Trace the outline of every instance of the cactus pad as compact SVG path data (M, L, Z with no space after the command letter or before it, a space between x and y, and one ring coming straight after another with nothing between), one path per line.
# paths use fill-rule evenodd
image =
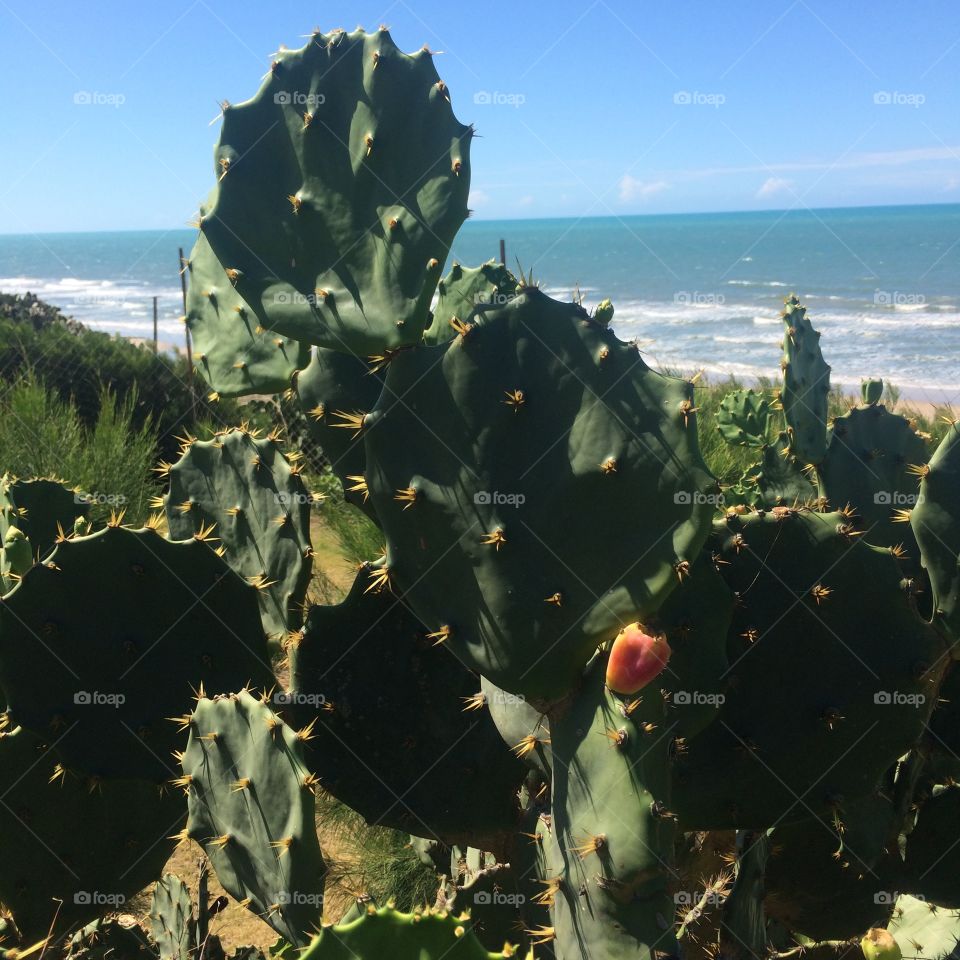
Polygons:
M379 960L388 956L392 960L495 960L515 956L515 949L505 947L503 952L490 953L478 942L470 927L469 916L454 917L445 911L426 910L412 914L405 914L386 906L378 909L371 904L363 916L347 924L325 927L300 956L301 960Z
M935 701L944 666L942 640L914 614L908 595L901 588L900 564L888 550L871 547L853 534L845 516L779 509L762 515L732 516L717 522L711 544L722 578L738 598L729 635L726 699L715 722L690 740L678 763L673 799L684 826L693 829L752 828L814 815L829 816L844 804L873 793L886 769L907 751L921 733ZM772 686L769 678L779 670L786 681Z
M205 237L200 235L186 264L190 280L187 297L185 321L193 338L193 355L196 368L215 394L225 397L278 393L286 388L294 371L306 366L309 359L309 348L298 342L262 328L253 310L237 293L230 279L213 253Z
M790 437L791 452L803 463L820 463L826 451L826 434L830 380L830 368L824 361L819 343L820 333L814 329L806 315L805 309L794 295L786 299L782 318L785 328L782 362L783 380L781 399Z
M169 718L185 713L201 684L210 693L238 689L248 682L270 685L265 643L257 612L256 591L232 571L207 545L197 540L171 543L149 528L140 531L110 525L90 536L60 541L46 562L33 567L0 607L0 678L14 722L53 740L65 766L91 775L135 777L160 782L170 778L170 756L179 739Z
M441 632L457 656L504 689L532 696L552 696L567 690L598 643L614 637L624 625L657 610L703 542L713 508L707 494L717 488L699 455L691 384L650 371L635 349L594 322L580 306L553 300L530 287L506 305L478 309L462 334L446 345L404 353L392 361L381 400L358 428L366 433L367 483L389 547L379 583L398 591L432 630ZM572 568L568 556L591 558Z
M34 558L44 558L53 546L60 530L71 531L77 518L86 516L90 506L76 490L68 488L63 482L52 478L21 479L5 475L0 480L0 541L5 541L8 528L13 525L22 532L30 543Z
M751 389L742 389L727 394L721 402L717 414L717 424L718 430L726 442L736 446L763 447L767 444L767 434L770 417L770 402L763 394Z
M270 638L278 643L288 631L299 628L312 565L309 529L312 499L295 468L288 462L275 435L261 439L243 428L217 433L210 441L190 441L180 459L168 469L170 488L164 500L171 538L186 539L213 527L212 537L220 541L225 561L239 574L257 587L264 630Z
M408 55L399 50L385 28L369 34L361 30L313 34L301 49L279 51L263 85L252 99L224 109L222 131L215 153L219 183L200 225L222 265L233 277L238 294L252 306L262 326L298 340L366 356L418 342L429 320L429 307L452 239L467 216L472 129L455 119L447 87L440 79L428 49Z
M518 285L516 277L503 265L492 260L477 267L465 267L458 263L453 263L449 272L438 284L432 323L424 335L425 342L432 345L446 342L456 336L458 322L467 322L477 307L486 304L503 304L516 294Z
M960 425L953 423L929 462L927 471L921 480L919 501L910 516L911 525L918 544L923 565L929 575L932 588L936 621L945 627L955 644L960 643Z
M190 739L181 759L189 808L187 835L203 846L225 891L246 905L289 942L302 947L309 941L309 929L319 924L322 912L325 867L314 824L313 779L304 763L302 741L309 733L295 733L265 704L245 692L199 701L189 723Z
M31 941L49 934L56 914L56 931L67 931L110 910L118 910L157 875L172 852L174 843L166 837L177 830L185 815L183 799L172 790L160 791L154 783L131 780L103 780L93 777L78 777L62 768L56 750L27 730L17 728L0 735L0 854L5 868L0 872L0 900L12 912L22 936Z

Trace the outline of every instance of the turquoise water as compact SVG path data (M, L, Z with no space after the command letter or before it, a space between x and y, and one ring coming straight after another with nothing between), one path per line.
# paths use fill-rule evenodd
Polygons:
M648 361L657 366L750 376L777 373L780 306L785 295L795 290L807 304L838 382L855 383L864 375L883 375L917 398L941 399L960 392L960 205L780 212L467 222L455 244L453 255L467 264L497 256L499 237L506 239L508 261L515 267L517 258L553 296L569 296L578 284L586 306L610 296L616 307L614 326L622 338L637 338ZM0 291L36 293L93 327L132 336L151 336L151 296L160 297L160 339L172 344L183 340L176 248L191 246L191 230L19 236L0 236Z

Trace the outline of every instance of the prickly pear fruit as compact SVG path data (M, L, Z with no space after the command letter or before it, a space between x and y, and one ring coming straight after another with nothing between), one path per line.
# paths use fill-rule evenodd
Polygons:
M874 927L868 930L860 942L861 949L866 960L902 960L902 952L893 935L887 929Z
M633 623L624 628L615 639L611 649L606 672L606 685L613 692L625 695L636 693L663 671L671 657L671 649L665 637L651 636L645 632L639 623Z

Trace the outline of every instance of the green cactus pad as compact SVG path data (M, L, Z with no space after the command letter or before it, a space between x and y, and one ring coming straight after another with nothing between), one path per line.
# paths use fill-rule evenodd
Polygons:
M928 464L928 470L921 480L918 501L910 516L911 526L919 547L922 562L931 582L936 622L945 628L955 644L960 643L960 425L953 423Z
M767 445L767 432L771 414L769 399L759 392L749 389L741 389L727 394L721 402L717 412L717 429L726 442L733 445L762 448Z
M219 541L227 564L257 588L263 627L269 639L279 644L287 632L302 624L304 603L311 573L310 518L313 499L300 477L298 470L290 465L275 434L263 439L243 428L217 433L210 441L191 441L180 459L168 469L170 488L164 499L170 536L175 539L186 539L213 525L212 537Z
M5 475L0 480L0 542L5 541L9 526L15 526L24 534L31 545L34 557L44 558L52 548L60 531L71 532L77 518L86 516L89 510L89 504L77 490L68 488L63 482L52 478L21 479Z
M901 566L888 550L871 547L855 536L845 516L779 509L762 515L731 516L717 523L710 544L726 586L738 596L727 647L731 665L726 675L726 699L715 722L689 741L678 762L673 802L686 829L754 828L830 813L840 797L847 803L874 793L886 769L910 748L922 731L936 699L944 665L945 643L916 616L901 583ZM771 684L774 674L784 681Z
M915 960L946 960L954 955L960 942L960 911L937 908L934 904L909 896L902 896L897 899L893 914L887 928L897 941L903 956Z
M180 740L170 719L187 711L200 684L210 693L238 689L248 682L269 686L271 676L257 610L256 591L232 571L207 545L197 540L170 542L151 529L138 530L109 526L92 535L60 542L45 563L34 566L0 606L0 678L14 722L53 740L65 766L99 776L125 776L161 782L171 777L170 755Z
M865 537L873 545L890 547L901 543L915 564L918 554L909 523L897 522L904 509L911 509L917 501L919 478L916 473L929 457L926 442L912 430L908 420L878 405L854 408L833 420L828 449L818 469L821 495L834 510L841 510L848 504L854 508Z
M431 345L447 342L457 335L456 324L460 322L468 322L475 309L480 305L505 303L516 294L518 285L517 279L504 265L492 260L477 267L465 267L458 263L453 263L447 275L439 283L437 289L437 299L431 324L424 334L424 341Z
M4 594L10 590L34 564L35 560L33 549L31 543L20 529L12 524L8 524L2 538L2 548L0 548L0 582Z
M310 436L318 444L344 488L344 499L368 512L369 501L362 480L365 470L364 442L359 432L350 428L350 416L368 413L373 408L383 388L383 374L364 361L352 355L317 347L308 366L297 375L295 383L300 406L309 425Z
M884 384L883 380L879 378L868 378L861 381L861 401L863 405L876 405L881 399L883 394Z
M465 333L446 345L404 353L392 361L381 400L365 420L368 485L388 545L386 568L379 572L433 631L445 630L454 653L501 688L530 696L554 696L567 691L597 644L614 637L625 624L653 613L678 582L678 566L696 557L714 508L708 495L717 489L699 454L691 384L650 371L636 350L593 321L579 305L555 301L529 287L506 305L478 309ZM590 559L572 565L570 556Z
M816 500L817 491L790 450L789 439L785 432L781 432L775 441L763 448L762 459L747 470L737 484L724 490L724 503L728 506L746 505L754 507L771 508L779 506L801 506Z
M308 733L296 734L265 704L245 692L198 701L189 725L190 739L181 759L189 809L187 834L203 846L225 891L246 905L289 942L301 947L310 941L309 930L319 924L322 913L325 868L314 823L313 781L304 762L302 740Z
M160 791L155 784L132 780L106 780L78 777L62 769L56 750L27 730L16 728L0 734L0 858L5 866L0 873L0 901L12 912L22 935L28 942L47 936L52 928L63 933L111 910L118 910L158 875L175 844L166 837L180 828L185 814L183 799L172 790Z
M820 333L815 330L806 316L806 310L794 295L785 299L785 307L781 315L785 329L782 362L783 380L781 399L790 437L791 451L803 463L819 463L826 452L826 434L831 368L824 361L819 343Z
M225 397L278 393L288 387L293 372L306 366L309 360L309 347L262 328L253 310L238 294L204 236L200 234L186 264L190 280L188 289L185 320L193 339L193 356L196 369L217 395Z
M345 925L326 926L300 956L300 960L381 960L388 957L392 960L499 960L517 955L512 947L501 952L490 953L478 941L471 929L468 917L455 917L444 911L425 910L419 913L404 914L388 906L378 909L370 904L365 915Z
M678 949L673 929L674 902L667 889L674 836L674 818L670 808L670 770L673 739L661 691L651 684L636 701L623 700L605 688L606 657L599 654L588 668L584 683L567 702L550 713L553 763L551 862L556 874L544 878L544 899L552 900L551 913L561 956L572 956L641 957L651 960L659 954L677 955Z
M311 606L304 630L290 644L291 693L277 698L287 701L297 724L316 722L308 760L324 788L372 822L443 839L490 836L510 830L515 823L516 793L524 773L522 765L504 748L486 709L465 710L478 682L435 638L426 638L426 630L390 592L367 592L368 576L360 572L347 598L337 606Z
M430 304L452 240L466 217L470 175L469 150L474 131L455 118L448 93L426 48L409 56L399 50L385 28L370 34L361 31L314 33L302 49L279 51L264 83L252 99L224 109L222 132L215 153L219 183L199 224L225 270L233 271L237 293L251 305L262 326L295 339L365 356L419 342L429 319Z
M894 860L884 849L891 835L894 813L891 802L878 793L855 802L839 804L830 815L781 825L771 831L771 852L766 868L765 878L769 915L795 933L815 941L857 938L868 928L881 925L889 918L896 887L890 875Z
M191 960L195 929L192 900L187 885L175 875L166 874L155 884L150 911L150 935L157 947L161 960Z

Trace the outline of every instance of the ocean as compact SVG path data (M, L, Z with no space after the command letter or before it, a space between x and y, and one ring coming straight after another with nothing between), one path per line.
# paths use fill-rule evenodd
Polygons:
M637 339L648 364L689 373L702 368L712 378L733 374L747 378L778 375L781 304L794 291L807 306L837 384L856 385L863 376L882 376L914 400L955 401L960 397L960 205L765 212L466 222L450 256L468 265L498 256L499 238L505 239L508 263L516 270L517 262L553 296L569 297L577 288L588 308L608 296L615 305L614 329L623 339ZM186 230L0 236L0 292L33 293L93 328L133 337L152 337L152 296L159 297L160 341L170 346L183 343L177 248L191 249L194 232Z

